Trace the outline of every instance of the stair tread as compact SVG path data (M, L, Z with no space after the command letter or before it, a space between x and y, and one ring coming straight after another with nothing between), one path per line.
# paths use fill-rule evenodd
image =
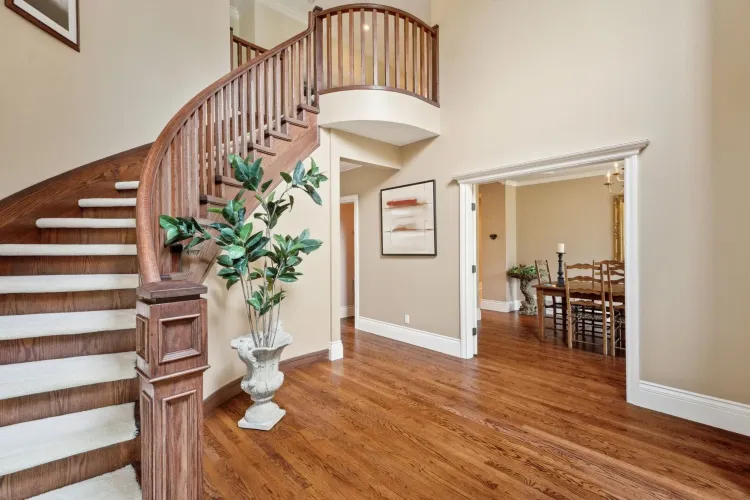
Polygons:
M0 400L95 384L130 379L136 376L135 368L136 352L119 353L85 356L4 365L0 365Z
M0 428L0 441L3 445L0 449L0 476L27 469L75 455L134 439L138 435L134 416L135 402L121 405L112 406L17 424Z
M84 199L80 199L78 203L79 207L86 208L96 208L119 207L135 207L137 198L86 198Z
M14 256L18 257L39 256L79 256L124 255L137 255L137 249L135 244L0 244L0 256Z
M138 189L139 185L139 181L120 181L115 183L115 189L120 190L118 191L130 190L134 190Z
M120 309L113 310L36 314L0 316L0 341L5 340L61 335L71 335L131 329L135 328L135 309Z
M37 228L81 228L98 229L121 228L136 228L136 218L41 218L36 221Z
M137 478L135 470L132 465L116 471L37 496L28 500L79 500L83 499L90 500L142 500L142 493Z
M45 275L23 276L0 276L0 294L31 293L54 293L88 291L133 289L139 286L139 278L137 274L85 274L83 275Z

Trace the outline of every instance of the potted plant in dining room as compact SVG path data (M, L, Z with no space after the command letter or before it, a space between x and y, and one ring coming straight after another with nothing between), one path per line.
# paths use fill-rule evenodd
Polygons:
M518 279L520 282L521 291L524 297L519 310L519 314L524 315L537 315L537 307L535 299L530 286L531 282L536 278L536 267L533 265L517 265L508 270L507 273L507 277Z
M319 205L323 205L317 189L327 179L312 159L310 169L306 170L303 163L299 162L291 175L285 172L280 173L284 185L268 193L274 179L263 180L264 174L260 159L253 162L234 155L228 155L235 179L242 184L242 190L222 208L210 208L209 212L219 213L225 222L200 223L196 219L160 215L160 225L166 231L165 246L190 240L184 250L188 251L207 241L212 241L224 251L217 261L220 267L217 275L225 280L227 289L239 284L242 290L250 332L233 340L232 344L247 367L247 373L241 384L243 390L252 396L253 403L238 424L241 428L269 430L287 413L272 400L285 377L278 369L282 350L293 342L292 336L284 330L280 320L281 306L286 294L283 284L296 282L302 274L298 270L304 256L320 248L322 241L311 238L308 229L296 236L278 234L273 231L283 214L291 212L296 202L292 194L296 189L303 192ZM260 204L253 216L259 227L248 218L244 195L249 191Z

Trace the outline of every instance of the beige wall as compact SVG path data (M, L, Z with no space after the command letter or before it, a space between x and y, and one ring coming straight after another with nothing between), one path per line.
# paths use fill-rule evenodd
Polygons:
M354 285L355 273L355 266L354 243L355 234L354 203L346 203L340 205L340 238L341 260L341 274L340 285L342 291L340 305L343 307L353 307L355 303L355 289Z
M482 300L505 301L507 293L506 260L506 238L505 185L498 183L493 183L478 187L481 198L479 208L482 221L482 230L478 237L481 250L481 263L478 270L482 285ZM493 241L489 234L497 234L497 238Z
M0 198L55 175L104 157L153 141L177 110L199 91L228 71L229 0L161 0L157 2L146 0L80 0L81 53L76 52L6 8L0 10L0 172L4 172L0 186Z
M323 207L316 206L306 195L295 195L295 209L283 217L277 228L277 232L283 234L298 234L308 227L312 237L324 241L323 247L306 258L299 270L304 274L296 283L283 285L288 295L282 304L281 317L285 330L294 336L294 343L285 349L282 360L317 351L328 349L331 336L331 249L339 246L339 237L331 234L331 218L329 213L331 202L331 182L322 184L319 192L323 201ZM246 368L230 345L231 339L249 332L241 288L235 286L227 292L224 280L217 277L216 273L220 268L216 265L204 284L208 285L209 323L209 363L211 367L204 375L204 398L244 374ZM326 171L330 169L325 152L329 149L328 134L321 134L321 146L313 155L321 170Z
M548 260L551 272L555 273L557 269L556 243L565 243L566 250L565 261L569 263L583 263L614 258L613 250L613 197L603 185L603 176L517 187L517 254L518 264L533 264L536 259Z
M411 314L411 327L453 337L459 335L458 236L458 188L451 178L456 174L647 138L652 142L642 155L639 191L642 202L640 224L641 376L644 380L750 404L750 386L740 382L750 377L750 366L741 359L748 350L747 322L727 306L747 296L748 268L738 265L738 279L725 280L715 266L742 261L738 214L747 213L747 196L727 196L748 183L732 181L747 175L747 141L740 138L748 116L747 32L741 29L750 22L747 1L621 0L602 2L591 0L509 0L502 2L477 0L469 10L459 1L433 0L432 21L441 27L441 108L443 135L405 148L404 169L378 181L372 190L436 178L438 251L437 258L385 259L371 251L368 258L363 234L361 267L378 279L370 291L362 280L362 307L367 307L366 293L380 302L364 315L400 325L405 311ZM362 204L361 220L378 225L376 205Z

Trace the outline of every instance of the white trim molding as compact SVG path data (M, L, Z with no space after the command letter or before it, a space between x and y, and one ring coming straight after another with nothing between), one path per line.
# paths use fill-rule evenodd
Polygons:
M332 361L343 359L344 353L343 344L341 340L336 341L329 342L329 360Z
M481 309L493 311L506 313L518 311L521 306L521 300L507 301L498 301L486 299L481 300Z
M366 332L413 345L452 356L461 357L461 348L459 339L389 323L365 317L358 317L357 320L359 325L357 329Z
M750 405L730 401L644 381L639 381L635 404L649 409L741 434L750 436Z

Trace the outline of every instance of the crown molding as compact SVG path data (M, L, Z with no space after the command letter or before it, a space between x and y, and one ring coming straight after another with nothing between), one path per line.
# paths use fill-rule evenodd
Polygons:
M255 0L256 2L261 4L291 18L296 20L305 25L308 23L308 11L292 7L280 0Z

